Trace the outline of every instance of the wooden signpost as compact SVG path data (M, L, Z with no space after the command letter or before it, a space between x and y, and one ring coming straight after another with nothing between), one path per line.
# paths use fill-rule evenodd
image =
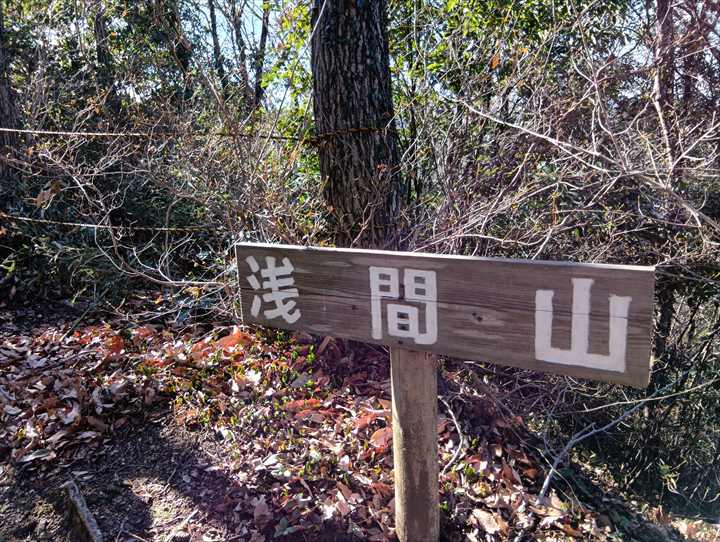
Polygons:
M388 345L391 349L396 528L400 541L436 541L438 537L438 476L436 430L437 403L435 353L640 387L648 385L655 269L648 267L528 261L349 249L336 249L245 243L236 245L241 311L245 322Z

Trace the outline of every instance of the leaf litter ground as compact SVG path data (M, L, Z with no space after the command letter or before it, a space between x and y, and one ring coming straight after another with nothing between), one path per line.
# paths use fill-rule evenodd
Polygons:
M68 308L38 310L28 309L0 312L0 540L70 540L60 484L75 479L108 540L248 540L381 541L394 539L391 414L388 356L384 349L305 335L220 325L175 326L132 322L127 319L92 317L79 321ZM684 539L668 525L657 526L625 508L620 516L595 502L583 502L571 491L553 491L543 500L538 499L547 464L526 445L529 433L520 417L499 414L493 402L481 394L462 394L469 367L447 361L442 368L440 382L446 407L438 419L438 431L443 540L509 541L522 532L527 540L626 540L629 532L649 532L651 539ZM685 533L699 540L713 540L698 526L682 524Z

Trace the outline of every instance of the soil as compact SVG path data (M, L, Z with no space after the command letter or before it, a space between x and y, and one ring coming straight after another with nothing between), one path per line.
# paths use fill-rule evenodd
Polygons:
M165 541L189 542L240 541L257 542L278 539L285 541L354 542L366 539L352 531L353 522L315 521L309 530L281 530L283 517L262 517L271 513L265 502L271 502L289 490L261 471L248 472L244 454L253 454L252 438L249 434L216 431L212 425L185 425L173 412L172 404L165 400L128 415L128 422L90 445L70 463L59 461L36 464L10 463L8 444L0 442L0 542L29 541L73 541L78 539L71 529L63 485L71 479L77 484L106 541ZM612 540L661 541L679 541L684 539L675 529L655 524L631 509L623 499L615 497L578 471L564 477L568 485L563 489L614 529ZM0 336L36 333L46 327L72 325L83 313L63 306L0 313ZM304 487L315 502L319 491L335 487L335 481L324 476ZM441 540L464 540L463 526L444 523ZM311 504L307 513L317 514L317 505ZM467 416L482 421L480 416L468 411Z
M62 484L71 479L77 483L106 540L128 542L140 540L209 541L252 540L253 519L251 503L261 495L241 482L242 474L227 470L229 447L221 435L207 430L189 431L173 422L166 405L155 410L144 419L134 420L133 427L117 435L96 454L63 468L40 474L28 471L13 471L4 465L4 475L0 481L0 541L73 541ZM359 539L350 534L339 533L331 524L323 533L311 535L314 541L354 541ZM301 533L283 540L307 540ZM258 540L266 540L257 533Z

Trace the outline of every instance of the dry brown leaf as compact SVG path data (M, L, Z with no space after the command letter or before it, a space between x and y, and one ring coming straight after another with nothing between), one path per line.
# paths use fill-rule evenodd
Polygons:
M348 505L344 500L341 493L339 491L338 494L339 498L335 504L336 508L341 515L343 517L347 516L351 511L350 507Z
M90 425L98 431L102 433L106 431L108 426L103 421L98 418L94 416L87 416L86 419L89 425Z
M309 399L305 400L297 400L289 402L283 406L285 410L291 412L299 412L305 410L311 409L315 409L319 408L322 404L320 400L316 399Z
M73 401L71 407L63 411L58 412L58 417L64 424L68 425L74 423L80 415L80 407L79 403Z
M312 421L316 423L321 423L325 420L325 416L321 413L311 409L305 409L295 414L295 419L308 420Z
M67 429L63 429L58 431L50 437L46 439L46 442L53 444L54 444L65 436L69 434L71 432Z
M43 207L46 203L52 199L53 194L51 190L41 190L38 194L35 199L35 204L38 208Z
M580 531L567 524L561 524L560 527L565 533L574 538L584 538L584 534Z
M370 438L370 441L373 446L378 449L385 449L392 440L392 427L385 427L380 429L379 429L372 434Z
M375 482L370 485L372 491L375 492L385 498L391 497L393 494L393 488L389 485L382 482Z
M351 497L353 493L352 492L349 487L348 487L344 484L341 482L337 482L336 487L341 491L343 495L346 500L350 500Z
M501 527L496 519L496 515L490 512L478 509L472 511L472 516L487 534L495 534L501 531Z
M254 505L253 513L253 517L255 525L259 528L263 528L270 520L270 512L264 495L262 495L250 503Z
M33 452L22 457L19 461L21 463L25 463L30 462L36 460L41 460L48 461L53 459L57 457L56 453L50 450L46 449L40 449Z
M504 479L508 482L512 484L518 484L523 485L517 472L503 459L502 462L502 475Z
M215 344L226 350L240 346L248 346L252 341L252 337L246 333L237 328L236 327L231 334L218 340Z
M372 423L377 419L380 418L390 419L391 414L389 410L373 410L369 411L365 410L363 414L354 420L354 425L355 429L359 430L363 429Z

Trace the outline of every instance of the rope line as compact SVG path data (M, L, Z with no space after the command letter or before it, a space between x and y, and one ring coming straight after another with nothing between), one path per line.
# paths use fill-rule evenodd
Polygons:
M46 130L30 129L20 129L0 127L0 133L14 133L30 135L40 135L74 137L123 137L134 138L173 137L191 135L195 137L208 136L252 138L262 138L281 141L292 141L314 145L336 137L358 133L365 133L382 132L388 130L388 126L382 127L355 127L329 132L312 137L303 137L285 136L261 133L241 132L210 132L205 134L199 133L192 134L180 132L114 132Z
M134 231L174 232L192 232L205 231L207 228L197 227L161 227L139 226L119 226L95 224L75 222L68 222L45 219L34 218L17 215L13 215L0 211L0 218L4 218L15 221L55 225L69 227L115 230Z
M241 132L210 132L206 134L195 133L191 134L180 132L107 132L85 131L62 131L27 129L19 129L0 127L0 132L35 135L95 137L130 137L141 138L164 137L182 136L182 135L234 137L242 137L247 138L260 137L279 140L301 141L301 138L290 136L283 136L259 133Z

